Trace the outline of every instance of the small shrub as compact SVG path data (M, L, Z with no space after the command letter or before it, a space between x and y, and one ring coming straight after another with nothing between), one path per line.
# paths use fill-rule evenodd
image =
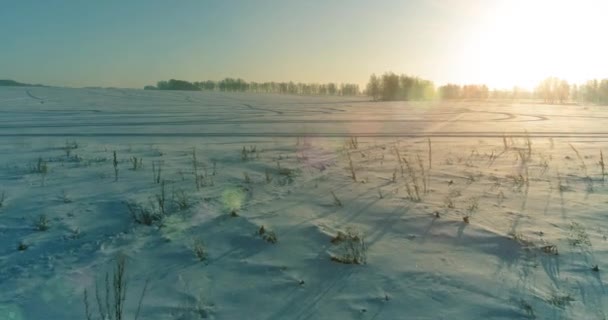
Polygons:
M131 157L130 160L132 165L132 169L133 171L137 171L139 169L143 167L143 160L140 156L140 158L135 157Z
M46 215L45 214L41 214L36 221L35 220L34 226L37 231L45 231L49 229L50 228L49 221Z
M48 173L48 167L47 162L42 159L42 157L39 157L36 164L32 169L32 172L42 174L44 174Z
M194 242L193 247L193 251L196 257L199 261L204 262L208 257L207 251L203 241L197 238Z
M150 226L156 224L161 224L163 217L160 213L153 210L137 203L133 202L126 203L129 212L136 223L145 225Z
M276 236L275 232L267 230L266 230L264 226L261 226L258 230L258 235L264 240L270 243L275 244L278 242L277 236Z
M276 244L278 241L276 234L272 231L268 231L268 232L263 235L262 234L262 239L263 239L268 242L274 244Z
M24 251L28 249L29 245L28 246L25 242L21 241L20 241L17 246L17 250L22 251Z
M177 206L179 210L185 210L191 207L192 205L190 198L187 193L184 190L180 189L178 190L173 192L173 195L174 201Z

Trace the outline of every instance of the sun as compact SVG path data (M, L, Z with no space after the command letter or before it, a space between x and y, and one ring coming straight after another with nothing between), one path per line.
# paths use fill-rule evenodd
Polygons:
M573 1L529 0L497 1L495 5L487 9L471 28L470 36L464 41L461 59L466 60L470 77L486 83L492 87L510 88L516 85L531 89L542 79L549 76L557 76L574 83L580 83L592 78L608 76L608 63L604 63L608 50L608 42L602 40L602 30L607 30L608 25L602 16L608 9L608 1L595 1L589 0Z

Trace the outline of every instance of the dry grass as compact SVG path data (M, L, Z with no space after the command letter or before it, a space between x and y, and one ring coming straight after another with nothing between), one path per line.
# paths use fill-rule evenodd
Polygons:
M333 198L333 203L335 206L342 207L343 205L341 201L336 195L333 191L330 191L331 194Z
M183 189L173 190L173 200L179 210L184 210L188 209L192 206L192 202L187 192L186 193Z
M261 226L258 230L258 235L264 240L272 244L276 244L278 241L278 239L276 234L274 231L268 230L263 226Z
M206 261L208 257L207 251L203 241L199 239L194 240L194 241L192 250L198 260L202 262Z
M349 163L349 169L351 174L351 178L356 182L357 180L357 178L354 165L350 154L351 153L347 152L347 155Z
M135 157L131 157L130 160L132 165L132 169L133 171L137 171L139 169L143 167L143 160L140 156L140 158Z
M45 214L40 214L36 220L35 219L34 226L35 230L40 231L46 231L50 228L50 224L48 218Z
M605 182L606 171L605 170L605 163L602 150L600 150L600 160L598 163L601 169L601 178L602 182Z
M354 150L358 149L359 145L358 138L356 137L350 137L350 138L346 140L345 144L348 149L354 149Z
M117 155L116 151L113 151L113 164L115 179L115 181L118 181L118 171L119 173L118 164Z
M163 217L161 213L156 211L152 208L146 207L140 204L133 202L127 202L126 205L130 214L135 222L139 224L148 225L146 226L158 225L162 224Z
M152 161L153 180L155 184L160 184L161 182L162 164L164 163L161 161Z
M408 176L405 182L406 191L410 200L417 202L421 202L421 193L420 182L417 174L414 168L412 167L407 159L403 158L402 160L406 167ZM425 177L422 177L423 182ZM426 186L425 182L422 183Z
M348 228L345 232L340 232L331 240L332 244L338 246L338 253L331 256L331 260L337 262L345 264L366 264L366 258L367 246L363 234L352 229Z
M96 280L95 289L95 301L97 305L97 317L93 317L93 312L87 288L84 291L84 297L83 301L85 310L85 316L87 320L121 320L125 319L125 308L127 288L127 270L126 257L120 254L116 259L115 267L111 276L109 272L106 272L103 287L100 288L100 284ZM146 293L149 282L147 280L140 295L137 309L133 319L138 320L144 297Z

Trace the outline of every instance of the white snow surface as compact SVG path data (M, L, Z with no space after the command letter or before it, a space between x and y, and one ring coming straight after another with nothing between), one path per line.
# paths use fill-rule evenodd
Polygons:
M499 102L371 102L362 98L297 96L235 93L152 91L118 89L0 88L0 200L0 302L0 319L86 319L83 296L87 289L94 318L98 318L95 287L103 291L106 271L111 275L117 255L126 256L128 282L124 311L126 320L134 317L144 285L149 281L141 306L141 319L607 319L606 271L608 267L608 187L602 174L600 151L608 152L608 107ZM331 238L349 229L362 233L366 247L366 264L343 264L331 260L342 250ZM154 180L159 166L167 200L162 222L149 226L135 222L125 203L137 203L154 210L163 185ZM192 251L196 240L203 242L207 258L201 262ZM267 242L258 234L261 227L276 234L277 243ZM48 230L41 231L34 227L42 214L48 219ZM190 207L179 209L178 195L184 195ZM142 167L133 171L132 157L141 158ZM113 167L113 152L117 157L118 179ZM39 172L39 164L48 166L46 172Z

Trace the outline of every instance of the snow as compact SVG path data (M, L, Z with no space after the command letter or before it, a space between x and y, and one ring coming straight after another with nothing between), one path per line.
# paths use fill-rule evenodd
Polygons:
M608 152L608 131L604 129L608 109L591 106L556 106L509 102L371 102L362 98L297 96L207 92L179 92L115 89L0 88L0 194L6 194L0 212L0 319L85 319L83 293L88 289L94 315L97 311L94 292L121 253L127 256L128 285L125 314L133 319L145 281L150 279L139 319L526 319L605 319L608 309L604 275L608 261L608 192L599 163L601 150ZM366 265L342 264L331 260L341 249L330 240L347 229L363 233L366 246ZM152 164L165 182L166 214L162 222L149 226L135 223L127 207L128 202L153 209L163 184L156 183ZM201 262L192 251L195 240L203 241L208 258ZM42 213L49 219L49 230L35 231L34 224ZM261 226L277 235L277 243L266 242L258 233ZM180 210L175 202L182 191L191 206ZM46 174L34 171L40 158L48 167ZM412 201L413 183L416 179L421 201ZM143 167L133 171L131 157L142 158ZM118 180L113 167L113 151L117 154ZM27 245L27 250L17 250L19 242ZM197 169L193 168L193 150L197 159ZM194 171L201 177L197 186Z

